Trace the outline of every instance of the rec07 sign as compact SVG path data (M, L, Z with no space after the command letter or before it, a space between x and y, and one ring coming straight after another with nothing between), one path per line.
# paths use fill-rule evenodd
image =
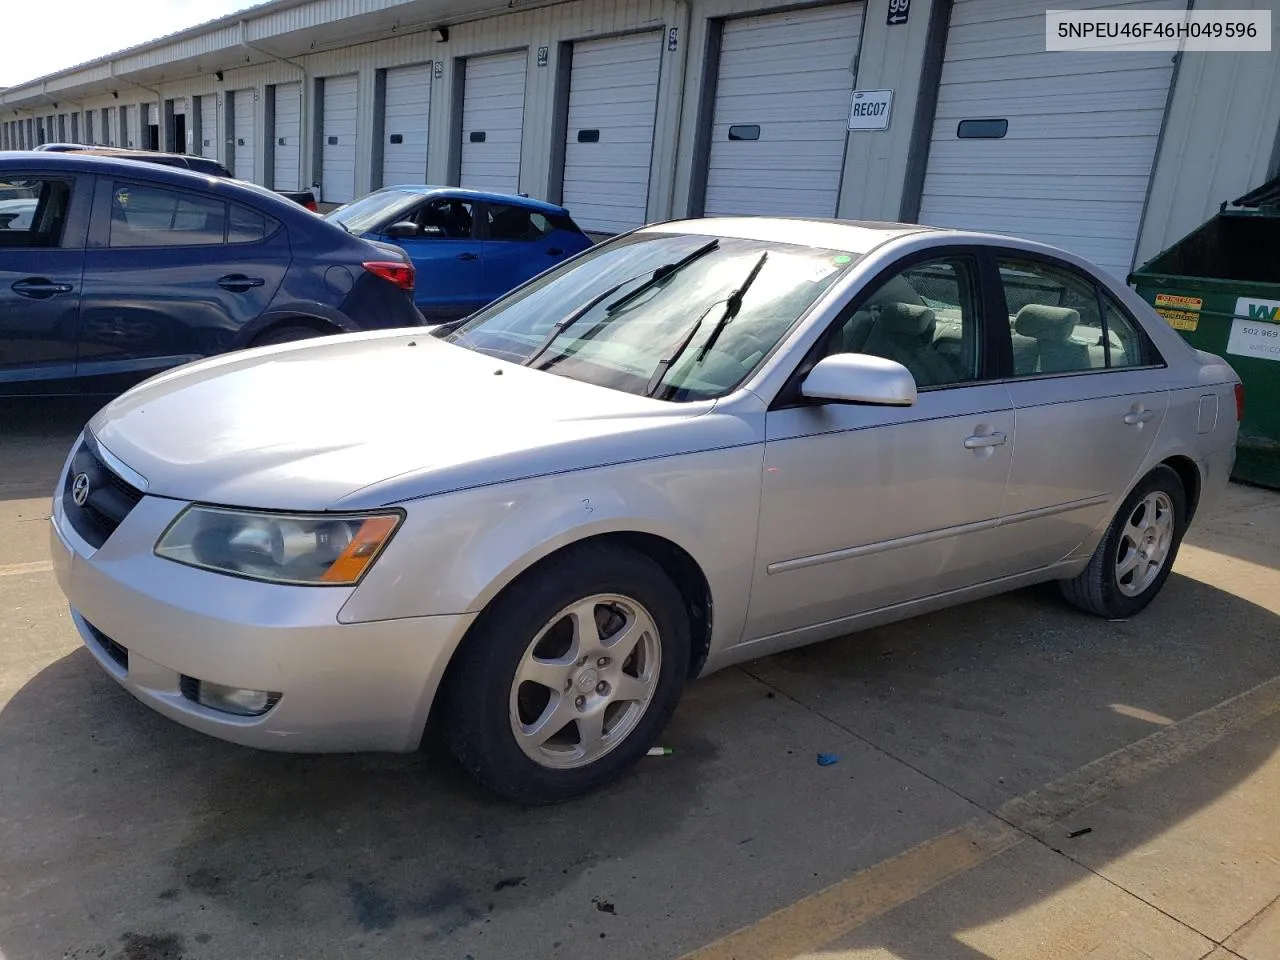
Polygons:
M893 90L853 91L848 123L848 131L878 131L887 130L889 126L893 96Z

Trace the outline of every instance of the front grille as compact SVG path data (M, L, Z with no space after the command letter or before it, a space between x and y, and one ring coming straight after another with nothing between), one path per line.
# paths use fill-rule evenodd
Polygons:
M185 675L181 675L180 680L180 691L185 698L193 702L199 702L199 680L195 678Z
M101 547L142 498L143 494L106 466L86 441L82 443L73 456L62 495L63 510L68 520L77 533L96 549ZM87 483L88 493L82 505L76 503L74 493L77 481L82 475Z
M129 666L129 658L127 649L113 640L91 624L85 622L93 638L104 653L123 669L127 671Z

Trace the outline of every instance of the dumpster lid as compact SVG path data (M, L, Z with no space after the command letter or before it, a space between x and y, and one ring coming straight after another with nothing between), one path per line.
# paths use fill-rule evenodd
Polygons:
M1231 206L1251 208L1280 206L1280 176L1278 176L1233 201Z

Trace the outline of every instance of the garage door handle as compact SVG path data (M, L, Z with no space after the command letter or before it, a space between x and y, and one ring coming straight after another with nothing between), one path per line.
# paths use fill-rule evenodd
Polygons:
M967 449L978 449L997 446L1005 444L1007 440L1006 434L1002 432L996 432L988 435L978 436L971 436L965 439L964 446Z
M261 278L245 276L238 274L223 276L217 282L220 287L233 292L245 292L252 288L263 286L265 281Z
M1155 411L1137 408L1130 411L1124 418L1124 422L1129 425L1133 425L1146 422L1152 419L1155 415Z
M456 259L460 261L473 261L478 259L477 255L473 253L463 253L458 255Z
M21 296L31 299L48 299L59 294L70 293L73 289L72 285L52 282L45 278L27 278L13 283L10 288Z

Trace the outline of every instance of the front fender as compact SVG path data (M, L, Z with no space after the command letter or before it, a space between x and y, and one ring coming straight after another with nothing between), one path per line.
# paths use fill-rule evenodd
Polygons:
M761 484L762 444L754 444L506 483L409 502L405 524L338 615L346 623L404 617L476 613L483 610L516 577L559 549L592 537L617 532L644 533L663 538L681 547L700 567L708 583L714 607L711 647L714 651L739 640L746 618L754 563Z

